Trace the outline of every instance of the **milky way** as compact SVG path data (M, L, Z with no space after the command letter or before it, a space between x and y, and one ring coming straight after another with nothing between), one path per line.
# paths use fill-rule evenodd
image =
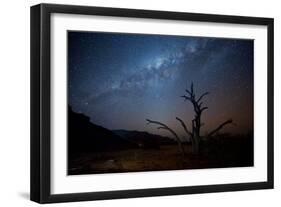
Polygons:
M190 103L184 101L180 96L185 94L185 89L193 82L195 91L198 95L207 91L211 93L204 99L204 104L209 107L202 116L204 124L203 131L208 131L227 119L232 118L237 125L228 127L225 131L236 133L244 133L253 130L253 50L254 40L216 38L156 35L110 33L94 32L80 32L70 31L68 35L68 90L69 104L75 112L83 113L90 117L91 121L96 124L111 129L122 129L146 131L160 134L164 133L146 124L146 118L160 121L167 124L179 133L183 134L182 128L175 119L176 116L181 117L189 126L194 114Z

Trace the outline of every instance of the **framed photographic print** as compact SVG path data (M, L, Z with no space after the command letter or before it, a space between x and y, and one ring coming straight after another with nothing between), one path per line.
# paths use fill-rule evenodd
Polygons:
M273 188L273 18L231 16L157 11L46 4L41 4L31 7L31 200L42 203L92 200L202 193Z

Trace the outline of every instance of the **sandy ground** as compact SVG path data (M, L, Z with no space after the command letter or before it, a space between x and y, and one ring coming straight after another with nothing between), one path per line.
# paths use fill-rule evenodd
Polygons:
M248 158L243 159L243 155L239 150L233 152L227 151L227 152L219 150L215 153L206 151L197 156L191 154L191 146L189 145L185 146L186 155L184 159L179 152L177 145L164 145L157 149L131 149L113 152L105 152L82 154L76 156L69 161L69 175L82 174L104 173L123 172L149 171L162 170L168 170L191 169L207 168L232 167L251 166L253 161Z

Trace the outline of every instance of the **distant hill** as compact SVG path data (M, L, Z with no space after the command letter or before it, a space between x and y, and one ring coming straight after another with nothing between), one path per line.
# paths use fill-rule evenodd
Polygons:
M167 137L162 136L139 131L131 131L122 129L120 130L110 130L92 123L89 117L81 113L74 112L69 106L68 109L68 147L69 157L77 153L86 153L93 152L110 151L123 150L137 148L159 148L160 145L169 144L174 144L175 141Z
M112 130L112 132L126 140L127 140L136 144L140 147L147 148L157 148L161 145L168 144L173 144L176 142L170 138L158 135L147 133L149 132L137 131L132 131L120 129L121 130Z
M90 122L90 118L83 114L74 112L69 106L68 109L68 148L70 156L76 153L92 152L103 151L108 151L119 150L138 147L136 144L127 140L107 129L103 127L94 124Z

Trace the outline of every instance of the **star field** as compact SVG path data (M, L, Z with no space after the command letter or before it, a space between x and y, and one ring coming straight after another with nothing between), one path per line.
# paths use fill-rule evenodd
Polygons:
M203 132L211 129L227 119L232 118L236 125L224 130L233 133L244 133L253 130L253 48L254 40L197 37L154 35L89 32L81 32L69 31L68 37L68 102L74 111L86 114L94 123L110 129L122 129L146 131L158 134L165 133L146 125L145 119L150 118L167 124L180 134L184 133L175 118L177 116L181 117L189 127L193 116L192 105L179 97L185 93L186 88L193 82L195 91L198 95L207 91L211 94L205 97L204 102L209 108L202 116L204 124Z

